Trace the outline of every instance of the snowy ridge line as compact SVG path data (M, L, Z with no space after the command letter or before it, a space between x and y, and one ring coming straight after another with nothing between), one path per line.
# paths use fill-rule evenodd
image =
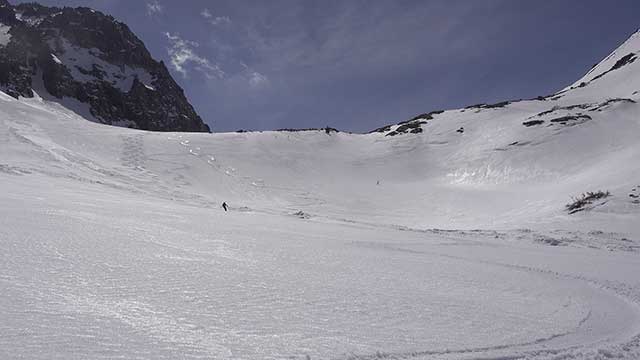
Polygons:
M608 71L611 67L614 59L625 56L629 53L637 53L640 49L638 42L640 38L640 30L637 30L627 39L617 47L607 56L595 65L577 81L564 88L555 94L560 94L572 89L579 87L581 83L589 83ZM597 69L601 74L593 76Z

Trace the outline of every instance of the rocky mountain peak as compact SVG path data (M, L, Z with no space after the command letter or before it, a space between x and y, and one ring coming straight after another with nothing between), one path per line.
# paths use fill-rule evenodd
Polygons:
M15 97L34 97L33 89L44 91L57 98L73 98L87 105L95 121L102 123L158 131L189 131L208 132L209 128L198 115L186 98L182 89L174 80L163 63L154 60L142 41L124 24L110 16L86 7L70 8L46 7L33 2L13 6L5 0L0 0L0 89Z

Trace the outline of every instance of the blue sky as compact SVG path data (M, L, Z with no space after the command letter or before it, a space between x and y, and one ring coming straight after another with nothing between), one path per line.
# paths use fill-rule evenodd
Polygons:
M333 126L341 130L362 132L433 110L461 107L471 104L532 97L549 94L573 82L640 27L640 0L565 0L545 1L503 0L283 0L255 1L233 0L218 1L192 0L41 0L41 4L60 6L88 6L112 15L127 24L143 40L154 57L164 61L198 112L214 131L255 130Z

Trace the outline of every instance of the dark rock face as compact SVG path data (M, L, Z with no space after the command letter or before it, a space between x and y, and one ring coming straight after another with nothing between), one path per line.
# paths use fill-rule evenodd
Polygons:
M602 77L612 71L614 71L626 65L634 62L637 58L636 54L632 53L626 55L621 58L608 70L597 76L593 78L590 82L592 82Z
M572 115L564 116L550 120L551 123L556 123L565 124L572 121L583 121L592 120L591 116L587 115L583 115L581 114L579 115Z
M381 127L369 132L370 133L385 133L385 136L394 136L404 134L418 134L423 132L422 124L423 125L429 124L427 120L433 120L433 116L444 113L444 110L437 110L426 113L420 114L408 120L400 122L395 124L396 128L392 132L392 128L394 125L388 125Z
M408 120L394 124L398 126L395 130L391 131L393 125L388 125L381 127L369 132L370 133L386 133L385 136L393 136L410 133L411 134L418 134L423 132L422 125L429 123L425 120L432 120L434 115L436 115L444 113L444 110L439 110L435 111L432 111L428 113L424 113L416 116Z
M171 76L164 63L154 60L144 45L125 24L117 22L114 18L88 8L66 8L46 7L33 3L12 6L5 0L0 0L0 89L13 97L33 97L33 88L43 87L48 93L57 98L70 97L88 105L94 118L101 123L158 131L181 131L210 132L209 128L198 115L186 98L183 91Z
M540 125L544 123L546 121L542 120L530 120L532 121L528 121L521 123L526 127L530 127Z
M412 133L414 134L423 132L421 125L426 124L428 122L416 119L411 121L402 123L397 127L395 131L386 134L386 136L394 136L400 134Z

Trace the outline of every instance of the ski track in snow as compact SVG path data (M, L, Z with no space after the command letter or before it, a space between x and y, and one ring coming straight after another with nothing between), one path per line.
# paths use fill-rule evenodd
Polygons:
M503 350L520 353L516 355L481 356L482 359L514 359L535 358L547 356L554 358L587 358L592 357L615 358L623 356L622 352L631 350L640 351L640 332L626 342L614 347L615 351L600 349L594 353L580 352L580 346L539 350L528 350L522 351L517 348L533 345L543 345L549 341L566 336L578 331L590 318L593 312L589 311L586 316L579 321L576 328L571 331L555 334L545 338L536 339L529 342L516 344L454 350L434 351L428 350L403 353L388 353L380 352L370 355L349 355L347 359L398 359L431 358L438 355L446 355L484 353L488 351ZM382 245L381 248L387 250L422 254L478 263L507 268L512 271L521 271L559 279L565 279L587 283L595 288L615 295L634 305L636 312L640 307L640 291L623 283L615 282L604 282L586 277L567 274L535 267L498 262L471 259L466 257L448 255L443 253L418 251L410 249ZM359 243L358 246L371 246L371 244ZM379 247L378 243L373 247Z
M62 233L78 235L52 243L44 233L40 239L19 239L7 231L1 237L10 240L2 245L12 257L3 261L5 267L1 281L11 293L20 292L28 300L27 311L0 313L8 322L31 323L30 317L40 325L31 328L30 332L4 333L3 340L33 336L35 344L21 344L32 351L40 347L50 349L59 341L63 347L69 339L82 351L82 343L103 348L104 353L92 353L92 358L111 357L126 352L130 356L169 358L180 357L245 358L259 356L258 353L237 355L230 345L268 331L283 316L298 318L298 311L322 312L324 317L346 305L342 297L323 292L309 298L310 305L304 305L304 288L291 292L270 288L279 283L271 280L231 281L211 294L192 281L238 272L250 278L259 273L259 268L269 264L252 257L250 252L234 249L234 243L224 240L199 239L207 247L195 247L168 239L188 239L188 231L178 231L170 226L155 230L124 220L121 226L98 231L105 223L100 218L79 210L50 212L43 228L75 227L76 219L87 223L83 227L92 229L85 234L70 230ZM450 255L440 250L452 247L436 243L435 247L410 235L405 242L352 242L356 249L368 248L385 255L381 259L399 253L403 262L443 260L463 272L464 262L478 269L505 268L497 273L518 277L517 273L531 274L549 286L554 282L568 280L567 284L580 290L574 296L582 297L590 292L605 292L636 303L617 316L631 316L638 320L638 290L616 282L608 282L528 266ZM527 350L586 330L585 326L601 326L598 322L588 323L601 309L584 308L575 323L563 330L530 340L492 346L432 350L416 349L408 352L384 352L384 348L363 356L363 350L344 357L313 356L313 358L385 359L438 358L441 356L463 355L472 358L485 358L494 352L519 355L499 355L499 358L543 358L548 355L580 358L581 345L562 347L557 345L543 350ZM308 314L288 326L292 334L265 340L275 348L261 348L268 353L287 343L302 343L295 329L316 318ZM33 269L49 276L30 284L32 280L20 281L15 269ZM382 312L377 320L395 327L410 319L393 312ZM138 354L131 352L138 349L134 335L159 342L158 354L143 346L144 352ZM635 350L637 337L611 349L598 348L598 352ZM103 329L117 325L128 338L117 340L116 334L105 333ZM105 241L104 237L133 242L121 249ZM449 234L458 244L466 242L469 235ZM226 321L241 318L245 325L225 326ZM114 344L95 342L115 335ZM286 257L298 256L286 249L278 250ZM323 343L319 337L309 347L310 350ZM213 325L202 321L215 313ZM310 327L321 334L327 326ZM36 261L31 267L17 262ZM328 337L327 349L335 346ZM25 248L20 243L26 240L31 246ZM407 305L400 294L393 296ZM443 302L440 311L449 312ZM42 343L38 339L50 339L51 343ZM89 240L102 232L101 239ZM5 310L16 306L10 302ZM120 349L117 345L118 340L124 343ZM363 312L356 307L349 311ZM167 234L159 240L157 234ZM285 285L290 279L280 279ZM0 348L12 348L6 343ZM11 229L8 223L2 229ZM462 317L455 322L464 323ZM70 327L61 333L60 328Z

